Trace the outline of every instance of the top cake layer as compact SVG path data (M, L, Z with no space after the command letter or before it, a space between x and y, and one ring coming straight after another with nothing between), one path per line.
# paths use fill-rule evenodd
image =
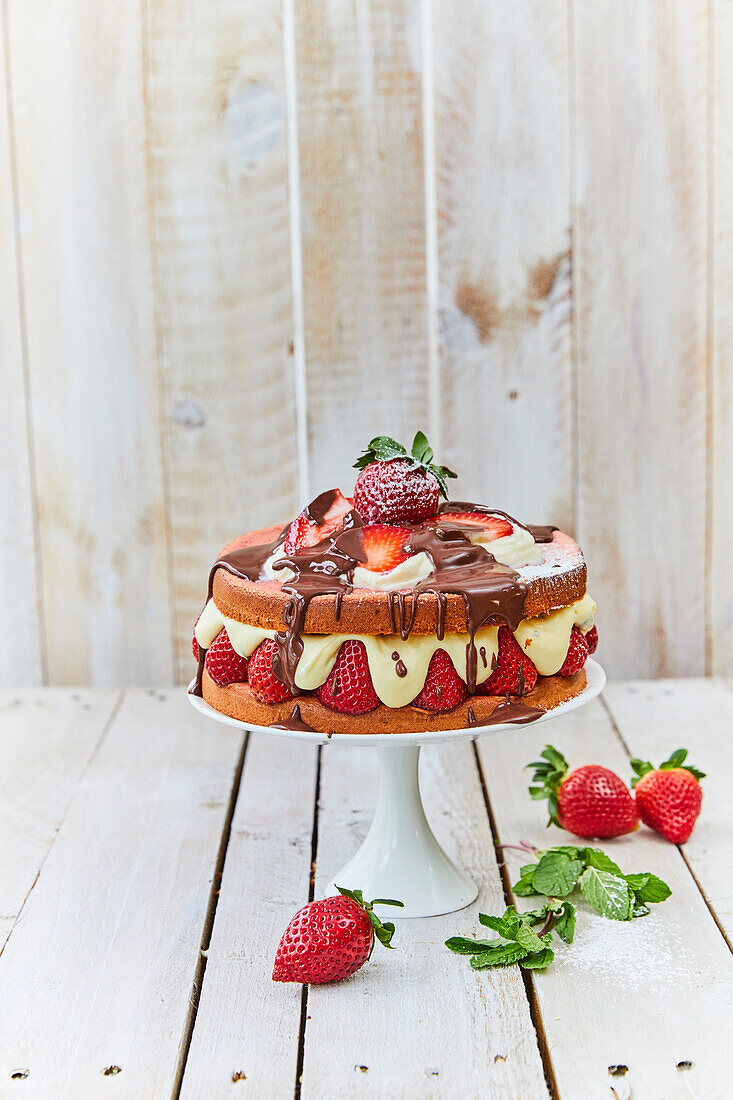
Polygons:
M514 617L518 621L551 612L580 600L586 592L586 568L582 553L573 539L562 531L541 531L549 541L537 542L534 560L526 565L505 566L493 560L488 546L463 549L465 528L446 520L448 550L454 558L471 558L429 573L419 584L392 592L337 583L331 592L308 591L300 630L312 634L417 634L472 633L471 596L490 604L492 599L497 606L481 608L503 619ZM266 630L281 630L286 623L294 592L289 583L270 579L262 570L275 553L281 528L275 527L245 534L225 548L212 572L211 594L218 609L227 617ZM347 550L359 555L358 530L348 532ZM427 523L414 527L415 551L421 544ZM329 587L328 573L316 574L315 588ZM308 564L317 569L317 559ZM471 590L466 598L466 581Z

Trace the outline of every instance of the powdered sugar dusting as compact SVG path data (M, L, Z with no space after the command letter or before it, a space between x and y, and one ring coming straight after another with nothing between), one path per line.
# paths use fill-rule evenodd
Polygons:
M557 531L553 535L553 540L549 543L539 544L539 548L542 552L542 558L537 562L522 566L513 566L519 574L525 581L530 582L537 579L547 578L582 567L584 563L582 551L575 541L568 535L563 532Z

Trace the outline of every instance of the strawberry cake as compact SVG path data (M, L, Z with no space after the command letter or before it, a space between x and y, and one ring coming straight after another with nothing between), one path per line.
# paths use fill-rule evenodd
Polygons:
M349 734L417 732L530 721L584 690L584 661L596 648L595 604L586 591L586 568L582 552L570 536L552 527L527 525L490 506L448 500L447 479L457 475L436 463L424 433L417 433L410 452L387 436L374 438L355 466L360 469L352 499L333 488L320 494L291 523L242 535L224 549L210 571L207 600L194 629L193 651L199 665L192 691L218 710L247 724Z

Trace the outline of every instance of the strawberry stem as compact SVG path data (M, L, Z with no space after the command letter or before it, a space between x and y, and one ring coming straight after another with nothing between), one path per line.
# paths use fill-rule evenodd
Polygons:
M391 941L395 930L393 922L382 922L373 910L373 905L389 905L403 908L405 903L394 899L375 899L370 902L365 901L361 890L349 890L335 885L340 894L354 901L366 914L372 928L373 934L372 943L369 958L374 947L374 943L377 939L384 947L392 949Z

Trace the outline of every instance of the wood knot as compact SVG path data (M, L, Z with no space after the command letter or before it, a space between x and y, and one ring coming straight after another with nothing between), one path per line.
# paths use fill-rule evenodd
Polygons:
M119 1074L122 1068L117 1065L109 1065L101 1071L104 1076L113 1076Z
M245 1073L241 1071L234 1071L231 1076L231 1082L235 1083L239 1081L243 1081L247 1079Z
M628 1066L623 1064L618 1064L616 1065L612 1065L608 1067L608 1071L611 1076L616 1077L621 1077L625 1075L628 1071Z

